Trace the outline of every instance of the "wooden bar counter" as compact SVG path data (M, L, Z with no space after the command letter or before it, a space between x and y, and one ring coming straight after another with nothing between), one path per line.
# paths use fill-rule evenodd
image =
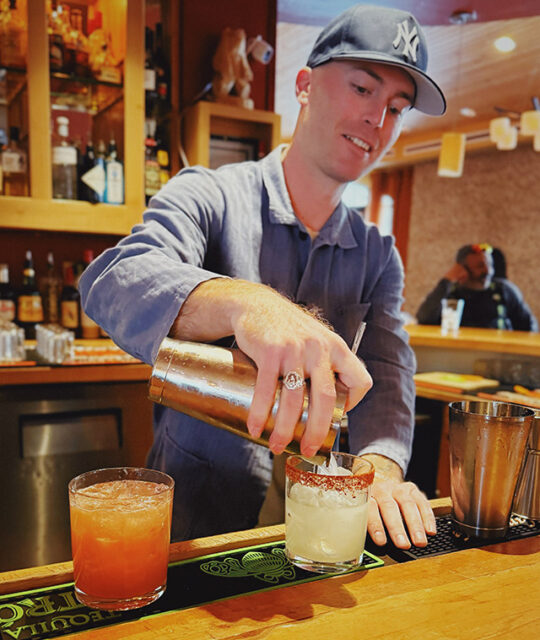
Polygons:
M239 638L282 640L305 638L331 640L342 638L416 640L420 638L485 639L501 638L537 639L540 620L540 536L396 564L391 561L383 567L247 595L143 619L64 636L89 640L159 640L170 638L213 640ZM284 531L281 525L272 527L196 540L171 545L171 560L186 559L228 549L243 547L282 539ZM71 580L71 562L0 574L0 593L7 593ZM449 500L433 501L437 512L448 512Z

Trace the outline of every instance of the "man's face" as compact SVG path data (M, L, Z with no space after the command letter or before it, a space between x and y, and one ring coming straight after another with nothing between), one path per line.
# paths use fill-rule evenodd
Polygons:
M481 252L468 254L463 264L469 275L467 281L463 284L470 289L479 290L487 289L490 285L492 280L494 271L491 253Z
M311 158L326 175L341 183L355 180L370 169L396 140L400 133L404 116L410 109L414 100L415 86L411 77L400 68L376 63L352 61L334 61L315 68L302 70L297 81L297 96L303 108L300 118L300 133Z

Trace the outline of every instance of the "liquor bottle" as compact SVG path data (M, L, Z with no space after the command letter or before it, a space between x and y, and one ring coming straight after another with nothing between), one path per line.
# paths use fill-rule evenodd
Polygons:
M24 68L26 63L27 32L24 20L17 9L16 0L9 0L9 6L4 1L0 16L0 66L9 67Z
M2 190L4 195L19 196L28 196L28 173L27 156L26 151L20 147L19 138L19 127L10 127L10 141L7 147L3 150L1 158L2 164L3 188Z
M106 191L105 143L100 139L98 146L97 154L94 154L92 145L90 153L93 158L93 166L86 171L81 177L81 182L89 189L86 193L91 202L104 202ZM91 156L87 158L88 167L90 167ZM87 155L88 153L88 144L87 146Z
M154 115L154 112L157 106L157 74L153 58L154 56L154 35L152 30L148 26L145 29L145 60L144 79L145 101L145 111L147 116Z
M80 305L80 317L81 337L87 339L95 339L100 337L100 328L98 324L87 315ZM78 282L82 274L87 267L94 259L94 252L90 249L86 249L83 253L83 261L77 265L76 281L76 285L78 288Z
M68 199L77 199L77 148L69 141L69 122L68 118L64 116L57 117L58 133L59 143L53 147L52 159L53 181L53 198Z
M61 23L57 10L53 10L48 17L48 29L49 51L49 65L51 72L60 72L64 70L64 58L65 54L64 41Z
M9 281L9 266L6 264L0 264L0 321L3 320L13 322L15 321L16 311L16 294Z
M61 292L60 301L60 322L62 326L74 332L78 337L79 329L79 293L75 286L74 265L70 262L64 262L63 267L63 277L64 285Z
M111 139L109 143L108 155L106 159L106 189L105 202L112 204L122 204L124 201L124 181L123 166L119 159L115 140Z
M40 291L42 296L44 316L46 322L51 323L59 323L59 298L61 287L61 280L57 273L55 267L53 252L48 252L47 259L47 274L40 279Z
M168 57L165 52L163 33L163 28L161 23L157 23L155 30L155 46L153 62L156 73L156 89L159 106L160 115L164 115L168 111L169 103L170 71Z
M88 141L86 147L85 153L82 157L79 172L79 180L78 191L79 199L82 200L94 203L98 202L98 196L95 190L84 181L83 177L94 168L96 158L92 141Z
M154 137L156 128L156 121L153 119L147 119L145 122L146 133L145 144L145 165L144 169L145 175L145 195L146 203L148 203L149 199L158 192L161 186L160 179L160 166L157 157L157 144Z
M30 250L26 251L25 260L23 268L23 283L18 296L17 303L17 322L25 331L26 339L35 339L35 324L43 322L43 308L41 295L37 287L32 254Z

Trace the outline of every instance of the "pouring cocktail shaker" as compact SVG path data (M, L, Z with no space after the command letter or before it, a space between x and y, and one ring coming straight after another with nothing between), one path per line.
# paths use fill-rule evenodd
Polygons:
M249 411L252 402L258 369L251 359L238 349L165 338L160 346L149 384L149 398L153 401L234 433L262 445L268 446L268 441L275 424L281 389L281 382L277 390L272 410L261 436L255 439L249 434L246 424ZM326 438L318 453L328 455L338 434L342 420L346 419L344 408L347 396L347 387L336 380L336 403ZM287 453L300 453L300 443L306 424L309 401L309 381L305 381L304 402L300 418L295 428L293 439L285 449Z

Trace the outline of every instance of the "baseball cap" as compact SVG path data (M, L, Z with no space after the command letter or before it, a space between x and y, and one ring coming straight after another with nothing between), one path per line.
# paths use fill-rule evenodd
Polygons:
M425 36L416 18L410 12L389 8L359 4L351 7L332 20L320 33L308 58L307 66L313 68L333 60L362 60L386 64L402 68L409 73L416 85L415 108L429 115L442 115L446 109L446 102L441 89L426 73L428 60L427 46Z

